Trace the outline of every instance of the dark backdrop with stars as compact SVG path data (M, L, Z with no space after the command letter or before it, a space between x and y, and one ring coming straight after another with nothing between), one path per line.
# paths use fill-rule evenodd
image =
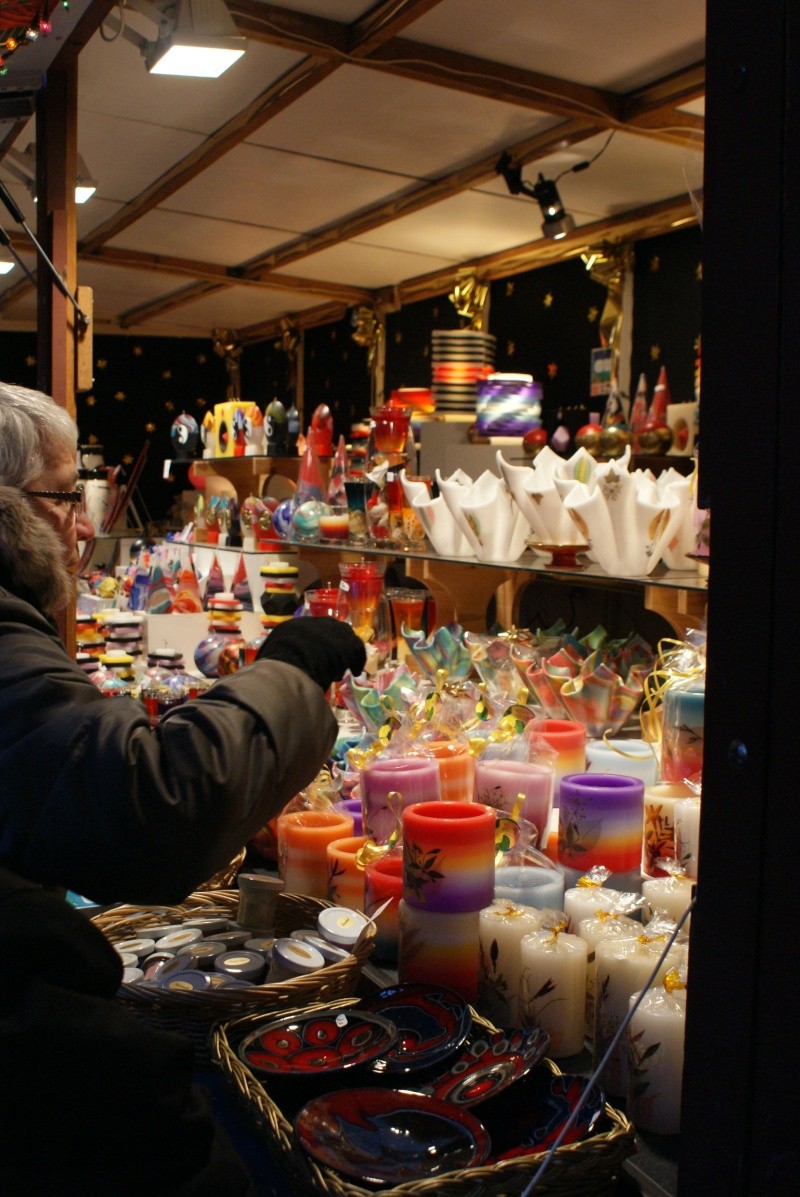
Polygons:
M95 384L91 393L78 395L77 413L81 442L103 444L106 464L130 466L148 442L147 463L138 486L151 519L164 522L177 494L187 488L187 465L173 465L171 478L163 479L164 461L173 457L170 431L173 420L184 410L200 423L208 408L225 400L229 380L225 362L214 350L213 340L101 335L94 338ZM543 423L552 433L561 410L563 421L573 432L589 414L590 350L599 344L598 323L606 288L592 280L578 259L523 273L491 283L490 330L497 338L496 368L500 371L531 373L544 386ZM673 401L691 400L700 333L702 235L694 228L639 242L635 247L631 380L634 389L640 372L645 372L651 397L661 366L666 366ZM326 403L333 413L336 435L348 435L352 423L368 416L371 392L366 349L353 341L350 316L337 322L306 331L304 359L304 431L317 404ZM431 386L430 335L434 328L458 328L461 322L447 295L409 305L386 318L386 395L399 386ZM275 397L290 402L288 359L276 341L246 346L239 359L242 398L265 406ZM0 333L0 379L35 388L36 384L36 339L34 333Z

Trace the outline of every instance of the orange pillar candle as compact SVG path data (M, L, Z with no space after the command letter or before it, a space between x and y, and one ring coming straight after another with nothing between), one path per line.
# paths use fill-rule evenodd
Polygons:
M326 898L328 885L327 846L331 841L352 835L354 821L346 812L303 810L278 815L278 863L286 892Z
M440 740L426 742L424 746L436 759L439 769L441 796L441 801L460 801L471 802L474 798L475 774L475 760L470 752L467 744L451 740Z
M406 808L403 814L403 834L404 899L409 905L431 912L461 913L481 910L493 901L495 860L495 812L488 806L471 802L424 802Z
M341 906L360 911L364 909L364 870L357 865L357 854L366 842L365 835L356 835L335 840L327 844L328 877L327 898L333 905Z

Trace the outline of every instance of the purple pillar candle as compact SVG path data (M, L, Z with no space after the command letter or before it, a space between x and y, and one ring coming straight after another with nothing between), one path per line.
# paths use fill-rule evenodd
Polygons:
M625 888L637 888L641 883L641 867L643 832L644 784L641 779L611 774L585 774L568 775L561 779L558 848L558 861L565 869L575 871L579 877L595 866L605 866L613 873L608 883L614 888L624 874Z
M365 768L361 778L363 813L363 834L377 843L387 843L394 832L400 833L402 826L402 811L416 803L440 800L440 777L438 763L434 758L409 758L379 758Z
M348 798L333 804L333 809L337 811L346 813L351 815L353 819L353 836L363 835L363 820L362 803L360 798Z

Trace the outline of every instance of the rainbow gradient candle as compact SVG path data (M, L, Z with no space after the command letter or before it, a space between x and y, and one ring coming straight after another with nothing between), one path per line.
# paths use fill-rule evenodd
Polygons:
M466 743L450 740L427 741L423 746L436 758L439 767L441 794L441 801L472 801L474 796L475 770L475 761Z
M355 835L331 841L327 845L328 881L326 898L334 905L356 910L363 910L364 902L364 870L357 864L357 854L366 842L365 835Z
M389 905L385 907L377 920L373 951L375 961L397 965L398 956L399 936L399 911L403 888L403 865L402 850L396 849L365 867L364 884L364 911L369 917L390 898Z
M361 777L364 834L377 843L387 843L392 835L400 830L403 811L414 803L440 801L440 775L437 761L430 757L401 758L378 758L363 770Z
M546 839L552 810L555 776L553 768L548 765L496 758L485 759L479 756L475 768L475 800L507 812L512 812L530 822L537 831L536 845L542 846Z
M640 891L644 809L644 784L640 779L610 774L584 774L565 775L561 782L561 802L559 814L558 861L566 870L567 886L575 885L579 877L595 866L603 866L612 872L607 884L610 888L631 891Z
M456 913L481 910L493 901L495 875L495 812L484 804L459 802L419 803L406 808L403 814L403 896L407 905L429 912Z
M326 898L328 887L328 871L327 846L331 841L353 835L353 819L344 812L309 810L302 810L279 815L277 819L278 856L279 871L284 881L285 892Z
M461 913L444 913L418 909L401 899L399 916L398 978L400 983L417 982L438 985L445 984L470 1002L474 1002L477 994L479 963L479 942L480 910Z
M702 773L704 741L704 683L699 680L671 685L665 690L662 718L661 780L681 783L687 780L700 781Z
M532 721L531 729L541 735L546 742L557 754L554 794L553 804L557 808L560 804L560 784L563 777L569 774L585 772L587 765L586 749L587 739L585 725L564 719L543 718Z

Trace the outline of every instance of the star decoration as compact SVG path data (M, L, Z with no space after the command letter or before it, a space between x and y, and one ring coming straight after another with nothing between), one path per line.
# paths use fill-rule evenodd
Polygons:
M334 328L331 330L330 337L331 341L336 341L337 339L337 330L338 329Z
M174 404L171 400L167 400L164 405L165 409L168 411L172 411L176 408Z
M432 310L432 315L434 319L438 317L439 313L439 309L437 304Z
M430 355L430 347L427 343L423 349L423 356L425 357L429 357Z
M398 344L402 343L402 333L400 330L396 330L394 336L394 344Z
M151 422L145 423L145 431L149 434L154 433L156 429L156 425Z
M86 397L85 403L89 407L94 407L97 401L95 396L93 394Z
M699 262L696 267L695 274L697 281L701 282L703 277L703 267L702 262Z
M198 364L205 364L207 360L207 355L203 353L197 355L197 360Z
M650 264L650 270L653 274L660 270L660 257L656 255L651 259Z
M106 359L98 359L96 363L96 370L102 370L106 369L108 364Z
M120 390L120 391L115 392L114 396L113 396L116 401L120 402L124 402L126 398L126 393Z
M92 445L97 444L98 439L95 434L90 434L88 438L88 443Z
M543 305L547 308L551 307L553 303L553 294L548 292L544 297L543 301Z
M514 293L514 280L507 280L505 287L505 296L508 298L512 297Z
M552 362L548 364L547 369L548 377L552 380L557 376L558 370L558 366L556 362Z
M172 371L168 369L163 371L161 375L162 379L166 380L170 380L172 377Z
M595 323L599 315L597 306L591 306L588 312L588 323Z
M693 347L696 353L700 354L701 348L701 336L702 335L698 334L693 343Z
M132 464L133 460L133 456L130 454L126 454L122 459L123 464L128 465Z
M25 360L28 367L32 368L36 366L37 362L36 357L32 355L28 355Z
M143 348L139 345L135 345L132 350L133 355L137 357L143 356Z
M516 348L515 341L511 340L507 342L506 349L506 353L508 357L514 356Z
M196 400L196 406L200 408L204 408L207 401L202 397L198 397Z
M660 357L661 351L661 347L657 344L653 344L650 348L650 356L652 361L657 361Z

